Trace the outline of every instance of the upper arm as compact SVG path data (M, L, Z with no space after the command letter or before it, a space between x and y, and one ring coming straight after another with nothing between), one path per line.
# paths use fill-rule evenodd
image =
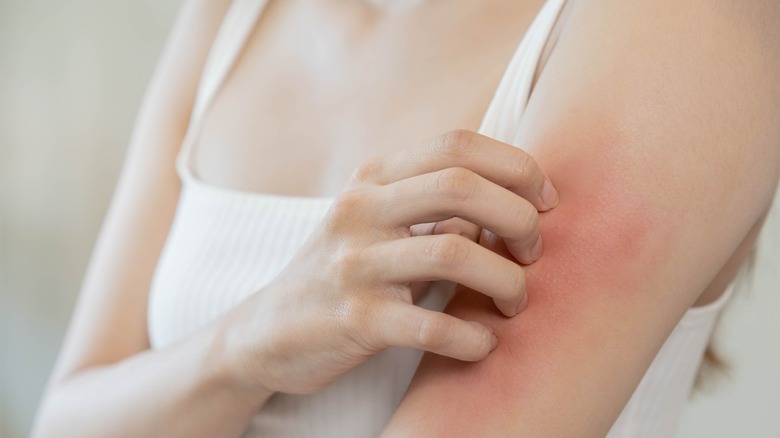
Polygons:
M503 318L485 297L461 287L446 311L463 318L481 321L494 329L500 340L498 348L481 363L466 363L426 354L406 396L386 432L436 436L505 436L509 430L523 436L605 436L670 332L768 208L780 174L780 87L775 74L780 68L778 19L780 10L773 2L600 0L574 2L569 20L536 86L522 123L522 138L560 191L560 205L539 218L546 251L540 260L526 268L529 303L525 312L512 319ZM511 258L500 243L495 250Z
M194 101L198 82L209 49L229 1L185 0L181 7L140 109L118 183L108 212L92 255L75 311L51 381L55 383L86 367L114 362L148 348L146 317L148 291L157 261L172 221L179 193L179 183L175 170L175 158L185 135Z

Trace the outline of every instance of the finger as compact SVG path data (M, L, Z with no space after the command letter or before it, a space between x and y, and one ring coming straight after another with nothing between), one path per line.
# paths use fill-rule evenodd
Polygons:
M457 217L487 229L504 238L511 252L521 263L528 264L538 259L541 255L542 247L539 233L538 212L527 200L467 169L455 167L412 177L379 188L377 205L383 206L383 212L380 216L380 223L387 226L410 227L414 224L447 220L453 217Z
M499 237L490 231L485 229L482 229L479 236L478 243L482 246L496 253L496 248L499 242Z
M415 145L388 156L371 159L356 169L352 176L353 182L360 181L384 185L414 176L433 172L451 167L464 167L525 198L541 212L557 206L559 196L551 181L545 175L534 159L520 148L468 130L454 130L426 141L424 145Z
M481 228L477 225L457 217L455 217L442 221L419 224L410 226L411 236L431 235L440 234L457 234L476 242L480 235Z
M488 230L482 229L478 241L479 245L503 257L510 257L511 255L504 241L498 236L497 236ZM526 293L523 299L521 307L524 311L528 304L528 297Z
M411 229L411 236L433 235L444 234L457 234L475 242L477 242L480 236L481 228L474 224L459 218L455 217L444 221L412 225ZM414 303L417 303L422 296L427 293L430 287L430 281L425 281L421 282L413 282L410 286L411 295Z
M501 312L510 317L514 316L524 309L525 301L525 276L522 267L510 260L489 250L475 242L454 234L419 236L381 242L370 246L364 250L367 257L380 262L375 265L379 267L371 274L381 281L400 284L411 282L437 280L449 280L463 285L491 297Z
M381 343L389 347L401 347L428 351L445 356L465 361L477 361L485 358L496 346L497 340L491 329L477 322L461 320L450 315L425 309L399 301L390 301L383 308L380 323L376 330Z

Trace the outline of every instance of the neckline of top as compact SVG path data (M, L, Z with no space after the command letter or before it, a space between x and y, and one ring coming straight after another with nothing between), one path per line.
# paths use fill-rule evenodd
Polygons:
M336 198L328 196L292 195L277 194L222 186L202 180L190 168L189 163L193 144L203 125L201 121L211 100L218 91L244 45L249 34L265 8L268 0L235 0L228 10L209 54L200 82L190 124L176 162L177 173L184 184L212 193L232 197L243 197L265 201L309 203L316 204L329 203ZM512 144L513 130L505 136L498 131L507 126L507 116L512 117L509 121L518 125L530 92L531 82L544 46L554 24L566 0L546 0L543 4L518 44L506 65L498 85L494 91L489 106L482 119L478 132ZM506 111L506 101L513 97L519 100L510 111ZM522 63L528 56L534 61L529 64ZM520 71L520 66L528 65L527 72ZM521 100L521 94L527 95Z

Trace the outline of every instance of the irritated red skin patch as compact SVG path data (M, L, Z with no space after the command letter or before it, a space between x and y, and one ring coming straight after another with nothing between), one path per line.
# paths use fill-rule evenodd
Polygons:
M532 402L535 409L544 409L544 399L554 404L557 391L578 391L574 385L582 385L582 376L570 375L566 364L574 359L587 361L595 343L584 337L590 329L594 334L604 330L626 331L622 336L631 336L630 323L624 328L614 322L615 315L636 304L636 281L644 277L640 274L664 262L661 255L675 232L655 224L670 213L629 185L619 166L619 152L612 157L607 153L583 158L580 163L576 154L567 155L571 163L557 163L547 168L568 170L566 174L550 174L561 196L559 206L540 217L545 252L540 260L526 268L529 305L521 315L508 319L498 312L490 299L463 286L445 311L463 319L480 321L493 328L499 339L499 347L484 361L473 364L427 354L418 370L424 377L425 392L469 394L468 397L435 397L442 411L458 415L459 421L438 425L435 432L447 434L445 429L473 421L484 426L486 419L518 416L518 410ZM500 239L493 250L506 257L514 259ZM414 385L409 393L422 389L422 385ZM458 382L458 389L452 389L453 382Z

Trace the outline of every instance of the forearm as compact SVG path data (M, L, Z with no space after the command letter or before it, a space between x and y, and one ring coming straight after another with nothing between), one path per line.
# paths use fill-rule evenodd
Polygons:
M146 350L114 364L86 368L62 380L51 388L41 409L33 436L46 437L175 436L213 436L228 437L241 435L251 419L271 394L241 388L224 370L219 332L213 325L176 344L159 350Z

